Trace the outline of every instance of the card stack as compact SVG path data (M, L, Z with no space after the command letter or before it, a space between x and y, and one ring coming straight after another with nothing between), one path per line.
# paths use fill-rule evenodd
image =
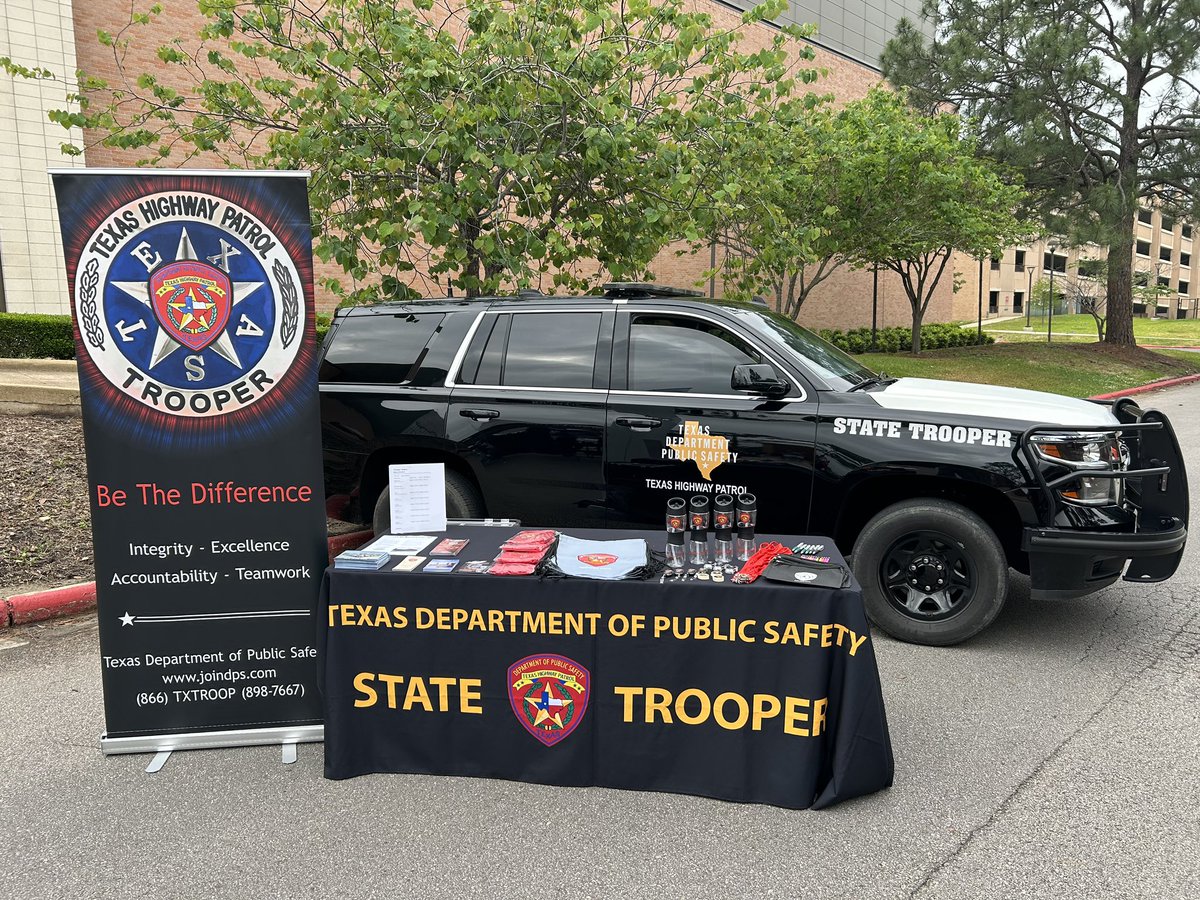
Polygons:
M360 570L375 571L386 565L390 559L390 554L385 551L363 550L347 550L339 554L334 561L334 568L345 570Z

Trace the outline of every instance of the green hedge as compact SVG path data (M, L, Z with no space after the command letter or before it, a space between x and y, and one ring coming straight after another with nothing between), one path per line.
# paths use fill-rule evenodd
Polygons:
M68 360L75 357L75 347L70 316L38 314L0 313L0 358L48 358Z
M911 327L878 328L875 351L871 350L871 328L858 328L848 332L826 329L819 330L820 336L840 349L855 354L870 352L897 353L911 350ZM922 350L929 350L994 343L996 338L985 332L980 340L976 330L949 323L922 325L921 332Z
M75 348L70 315L0 313L0 358L47 358L68 360L75 358ZM318 314L316 323L317 341L322 343L329 327L330 319L328 315Z

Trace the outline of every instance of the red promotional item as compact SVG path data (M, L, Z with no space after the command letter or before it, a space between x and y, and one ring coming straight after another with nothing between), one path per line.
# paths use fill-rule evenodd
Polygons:
M515 550L530 551L535 550L544 551L552 545L558 534L552 530L542 530L538 531L526 531L516 534L502 545L503 550Z
M505 549L496 557L495 561L499 563L530 563L535 565L541 561L545 554L545 550L523 550Z
M498 561L489 568L488 574L497 575L514 575L525 576L534 574L536 567L536 563L520 563L500 562Z
M756 553L748 559L735 577L742 583L751 583L757 579L770 562L776 556L792 553L791 549L777 542L771 541L760 546Z

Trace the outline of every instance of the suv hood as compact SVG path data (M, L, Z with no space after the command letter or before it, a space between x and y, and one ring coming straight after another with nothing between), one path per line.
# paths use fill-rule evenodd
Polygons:
M883 408L1022 421L1037 424L1076 426L1120 425L1108 407L1087 401L1038 391L969 383L915 378L902 378L880 389L870 390L868 395Z

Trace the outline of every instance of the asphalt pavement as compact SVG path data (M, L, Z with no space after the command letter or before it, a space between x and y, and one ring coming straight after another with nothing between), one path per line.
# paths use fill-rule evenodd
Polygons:
M210 897L651 898L1180 898L1200 895L1200 540L1192 540L1177 577L1161 586L1116 585L1092 597L1053 603L1031 602L1026 581L1016 576L1008 605L992 629L966 645L950 649L918 648L875 635L897 765L894 788L820 812L800 812L687 797L597 789L556 788L476 779L390 776L324 781L320 745L301 745L297 764L282 766L278 747L176 753L156 776L144 774L148 756L103 757L96 746L103 719L94 617L0 631L0 754L7 772L0 787L0 898ZM1200 494L1200 384L1139 398L1169 413L1192 465L1194 502Z

